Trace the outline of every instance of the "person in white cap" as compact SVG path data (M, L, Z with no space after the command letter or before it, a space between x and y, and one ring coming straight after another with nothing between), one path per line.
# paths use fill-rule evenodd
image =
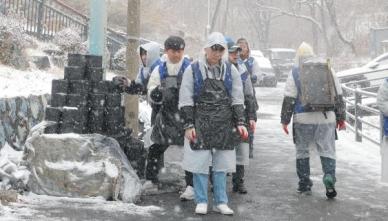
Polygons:
M221 33L215 32L209 35L207 42L204 48L205 55L199 60L194 62L188 67L183 75L182 83L180 88L179 105L184 123L185 134L184 155L182 165L184 169L193 173L195 200L197 204L195 211L198 214L206 214L207 210L208 198L207 194L208 186L209 166L212 166L213 193L214 199L213 205L213 210L222 214L229 215L233 215L234 211L227 206L228 198L226 192L226 172L235 172L236 166L236 160L235 147L238 146L242 139L248 139L248 133L245 126L244 105L244 98L241 78L238 71L234 66L227 62L227 55L225 51L227 47L224 36Z

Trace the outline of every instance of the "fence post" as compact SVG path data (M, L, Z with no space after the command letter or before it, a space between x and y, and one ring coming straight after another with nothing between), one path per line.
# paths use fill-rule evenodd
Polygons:
M362 96L359 92L359 90L360 86L358 84L355 90L354 108L355 110L355 138L357 142L362 142L362 135L360 134L362 131L362 122L357 119L362 116L361 113L362 110L358 107L358 104L361 104L362 100Z
M38 5L38 15L37 32L37 36L38 38L43 40L43 34L42 36L43 30L43 15L44 15L43 11L43 7L45 3L46 0L39 0L41 1L37 1Z

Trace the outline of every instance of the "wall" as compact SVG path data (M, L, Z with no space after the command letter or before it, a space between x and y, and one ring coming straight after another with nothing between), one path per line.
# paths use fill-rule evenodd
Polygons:
M28 97L0 98L0 149L4 146L6 142L16 149L21 150L24 143L31 128L42 121L44 118L44 111L49 99L50 99L50 95L46 94L44 95L31 95Z

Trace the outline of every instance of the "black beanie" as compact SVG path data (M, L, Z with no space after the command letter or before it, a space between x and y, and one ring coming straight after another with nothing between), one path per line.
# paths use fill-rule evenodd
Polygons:
M176 50L180 50L185 48L185 43L183 39L181 37L177 36L170 36L165 40L164 45L165 50L171 49Z

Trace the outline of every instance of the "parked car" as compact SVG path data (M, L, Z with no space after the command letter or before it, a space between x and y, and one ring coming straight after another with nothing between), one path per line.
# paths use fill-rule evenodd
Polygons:
M255 84L254 83L255 86L266 87L276 87L277 85L277 80L275 75L274 70L269 59L265 58L260 50L252 50L251 52L251 56L258 62L260 69L260 75L258 76L254 76L257 80Z
M296 52L294 49L286 48L270 48L265 51L265 55L270 61L273 67L276 77L278 81L285 81L287 78L288 74L292 68L294 64Z
M388 53L384 53L362 66L357 68L354 68L338 72L337 75L341 83L355 82L358 81L357 84L364 88L370 86L371 84L369 80L380 78L388 77ZM379 84L381 81L373 81L374 84Z

